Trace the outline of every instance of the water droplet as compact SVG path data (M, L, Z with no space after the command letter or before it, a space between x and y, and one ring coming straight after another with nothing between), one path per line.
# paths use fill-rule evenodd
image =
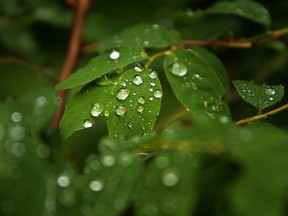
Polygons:
M20 142L16 142L12 144L11 149L11 153L17 157L21 157L25 154L26 150L25 146L21 143Z
M19 125L15 125L15 126L11 128L10 134L9 134L11 139L15 141L19 141L23 139L25 136L25 128L23 126Z
M16 122L20 122L22 119L22 114L18 112L13 112L11 115L11 119L12 121L18 123Z
M132 80L134 84L138 86L142 84L143 84L143 78L139 75L135 75L137 76L134 76L133 80Z
M103 105L102 105L98 103L94 103L92 106L92 108L90 112L92 116L97 117L99 117L103 111L104 109Z
M130 122L126 125L131 129L133 128L133 124Z
M276 91L275 89L269 88L265 90L265 94L269 96L271 96L275 95Z
M121 100L125 100L129 95L130 94L130 90L128 89L119 89L118 93L117 91L117 97L116 95L117 99Z
M168 158L164 156L161 156L155 159L155 166L160 169L163 169L169 166L170 162Z
M43 106L47 104L48 103L48 99L44 96L38 96L35 100L35 105L38 106Z
M223 124L227 124L229 121L229 117L224 115L223 115L219 117L219 121Z
M86 119L85 121L84 119L83 126L85 128L89 128L93 126L92 122L88 119Z
M154 71L153 71L149 73L149 77L152 79L156 79L158 76L156 72Z
M143 44L145 46L149 46L150 44L150 42L148 41L144 41Z
M108 110L105 110L104 115L105 117L109 117L110 114Z
M111 155L105 155L102 159L102 161L101 161L104 166L110 167L114 165L115 163L115 158Z
M146 102L144 97L140 96L142 97L139 97L137 101L139 101L137 102L141 104L145 104L145 102Z
M268 99L269 101L273 101L275 99L273 97L269 97Z
M140 63L136 63L138 64L135 64L134 69L136 72L142 72L144 69L144 65Z
M161 90L156 90L154 93L154 97L157 98L161 98L163 94Z
M117 60L120 56L120 52L118 50L114 49L112 49L109 55L109 58L112 60Z
M152 97L150 97L149 100L152 101L155 99Z
M103 182L99 180L94 180L89 183L89 188L93 191L97 192L102 190L104 186Z
M197 73L193 75L195 76L194 77L199 80L201 80L202 79L200 75Z
M163 184L170 187L175 186L178 182L178 176L173 172L168 172L166 173L162 176L162 180Z
M150 82L150 85L154 87L156 85L155 82Z
M116 110L116 114L120 116L124 115L125 114L127 110L126 106L122 105L119 105Z
M38 145L38 146L36 150L38 157L43 158L48 158L50 154L50 149L47 145L43 144L42 144Z
M144 107L143 106L139 106L137 109L138 112L141 113L144 111Z
M70 178L68 176L64 175L60 176L59 176L57 180L58 185L61 187L68 187L69 186L71 182L70 183Z
M127 86L126 82L121 82L121 84L119 84L123 87L126 87Z
M181 77L185 76L187 74L188 70L184 63L178 62L174 63L170 66L170 72L175 75Z
M118 159L120 165L126 167L128 166L133 162L134 158L132 154L127 152L123 152L119 157L119 161Z

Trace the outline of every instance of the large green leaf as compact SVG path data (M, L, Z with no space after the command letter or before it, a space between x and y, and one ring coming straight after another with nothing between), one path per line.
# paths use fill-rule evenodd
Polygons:
M223 14L230 14L240 16L251 20L255 22L263 25L267 27L269 27L271 23L271 18L267 9L263 7L260 3L254 1L246 0L238 0L234 1L224 1L218 2L214 5L206 10L206 12L210 13Z
M213 67L214 62L211 64L206 60L211 60L211 56L205 60L201 59L206 55L202 55L192 50L180 50L166 57L164 63L164 67L167 78L172 88L174 93L180 102L191 112L195 114L206 112L210 115L224 115L222 114L230 115L226 104L222 101L222 97L226 94L223 85Z
M114 47L129 46L136 46L148 48L163 48L177 44L180 42L180 36L175 32L166 30L165 28L156 24L152 25L153 24L141 24L124 30L117 35L113 37L106 40L100 44L100 50L104 50L109 49Z
M162 91L159 79L157 73L149 68L145 68L141 65L137 65L132 69L128 70L122 75L117 83L113 88L112 97L109 102L109 110L110 114L107 121L108 130L111 136L124 135L136 135L142 134L153 129L156 118L159 113L160 107L161 105Z
M240 80L235 80L237 81L233 81L233 83L241 98L258 109L259 113L260 112L264 109L275 104L281 100L284 94L284 87L281 85L274 86L262 85L255 84L252 82Z
M89 63L84 67L78 70L67 78L67 79L55 86L56 89L67 89L72 88L78 86L84 85L116 69L123 68L128 65L132 63L146 59L147 55L143 49L138 47L122 47L117 49L113 49L104 52L98 56L89 61Z

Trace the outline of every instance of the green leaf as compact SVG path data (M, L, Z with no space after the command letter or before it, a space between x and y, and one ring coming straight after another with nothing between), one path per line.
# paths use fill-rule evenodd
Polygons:
M226 104L222 101L222 97L226 94L223 85L214 69L210 66L209 62L202 59L205 55L200 55L193 50L180 50L166 57L164 63L164 67L166 75L174 93L180 102L191 112L195 114L203 113L207 113L210 115L230 115ZM210 55L207 59L212 59ZM212 65L214 65L214 61L212 61Z
M252 83L252 82L240 80L235 80L237 81L233 81L233 83L235 87L241 98L258 109L259 113L260 112L264 109L275 104L281 100L284 94L284 87L281 85L272 86L264 85L260 85Z
M124 135L139 135L151 130L152 130L161 106L162 90L158 76L156 72L141 65L135 65L134 69L127 70L120 78L116 85L113 87L112 96L109 102L109 110L110 114L107 121L108 130L111 136Z
M287 161L288 147L287 145L288 137L286 133L270 125L264 124L253 124L240 129L239 130L239 134L243 134L240 137L242 141L239 145L230 145L229 147L233 158L239 162L242 171L241 178L233 188L232 195L232 205L235 213L231 215L243 215L264 216L268 216L272 215L279 216L283 215L283 210L284 206L283 199L287 190L287 168L288 170Z
M138 47L121 47L121 48L109 50L104 52L98 56L89 61L89 63L84 67L78 70L71 75L67 79L55 86L56 90L63 89L67 89L79 86L84 85L96 79L101 77L106 74L120 68L123 68L128 65L133 63L147 59L147 55L143 49Z
M114 47L131 46L137 46L147 48L156 48L158 49L168 47L180 43L180 37L178 33L174 31L168 31L163 27L156 24L152 25L153 24L141 24L130 28L125 29L117 35L113 37L106 40L100 44L100 50L104 50L109 49Z
M110 98L112 86L102 86L94 85L92 86L88 86L84 88L73 96L68 103L66 107L62 118L60 123L61 133L65 138L69 137L73 132L80 130L90 127L98 121L99 119L105 112L107 102Z
M267 9L263 7L260 3L254 1L246 0L237 0L232 2L230 1L224 1L218 2L214 5L206 10L206 12L210 13L223 14L230 14L240 16L249 19L266 27L269 27L271 23L271 18Z

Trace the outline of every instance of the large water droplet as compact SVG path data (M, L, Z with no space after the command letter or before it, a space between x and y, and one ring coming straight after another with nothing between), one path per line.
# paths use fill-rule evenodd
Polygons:
M93 191L97 192L102 190L104 186L103 182L99 180L94 180L89 183L89 188Z
M114 49L112 49L109 55L109 58L112 60L117 60L120 56L120 52L118 50Z
M128 89L119 89L118 93L117 91L117 97L116 95L117 99L121 100L125 100L129 95L130 94L130 90Z
M142 72L144 69L144 65L140 63L136 63L138 64L135 64L134 69L136 72Z
M105 155L102 159L102 161L101 161L104 166L110 167L114 165L115 163L115 158L111 155Z
M93 126L92 122L88 119L86 119L85 121L84 119L83 126L85 128L89 128Z
M137 99L138 103L142 104L146 104L144 103L146 102L144 97L140 96L142 97L140 97Z
M125 114L127 110L126 106L122 105L119 105L116 110L116 114L120 116L124 115Z
M135 75L137 76L134 76L133 80L132 80L134 84L138 86L142 84L143 84L143 78L139 75Z
M94 103L90 112L92 116L97 117L99 117L103 111L104 110L104 106L103 105L98 103Z
M271 96L275 95L276 91L275 89L269 88L265 90L265 94L269 96Z
M151 71L149 74L149 77L152 79L156 79L158 76L156 72L155 71Z
M61 187L68 187L70 184L70 178L68 176L64 175L60 176L59 176L57 180L58 185Z
M178 62L174 63L170 66L170 72L175 75L181 77L185 76L187 74L188 70L184 63Z
M161 90L155 90L154 95L155 98L161 98L163 94Z
M12 121L18 123L16 122L20 122L22 119L22 114L18 112L13 112L11 115L11 119Z
M178 182L178 176L173 172L168 172L166 173L162 176L162 180L163 184L170 187L175 186Z
M139 106L137 109L138 112L141 113L144 111L144 107L143 106Z

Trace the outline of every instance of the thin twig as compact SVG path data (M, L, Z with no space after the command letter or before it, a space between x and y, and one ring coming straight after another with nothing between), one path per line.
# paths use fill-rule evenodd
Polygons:
M78 0L77 4L76 5L76 1L70 1L66 0L69 4L76 7L72 31L67 55L60 75L58 82L60 82L66 79L73 71L77 62L78 55L80 50L80 44L82 37L83 27L85 15L87 10L89 6L90 0ZM57 94L59 98L59 103L53 119L51 124L51 128L52 127L56 129L59 127L59 123L63 113L65 100L66 96L66 92L65 90L61 90Z
M182 40L182 44L185 46L221 46L235 48L251 48L253 44L250 42L242 42L230 41L212 40Z

